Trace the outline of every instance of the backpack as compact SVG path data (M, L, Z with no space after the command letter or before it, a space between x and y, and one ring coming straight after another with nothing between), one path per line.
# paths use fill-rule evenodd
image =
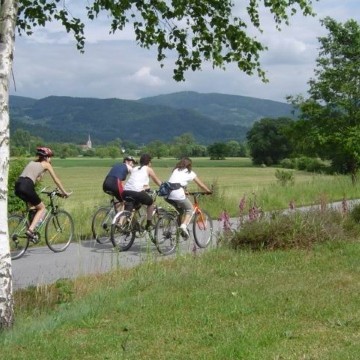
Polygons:
M171 183L167 181L162 183L161 184L158 191L158 196L163 197L167 197L170 195L171 191L179 189L182 186L178 183Z

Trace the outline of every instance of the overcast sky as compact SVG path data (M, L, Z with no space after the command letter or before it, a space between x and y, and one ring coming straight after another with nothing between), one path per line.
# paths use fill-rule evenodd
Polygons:
M319 48L318 36L326 35L326 31L320 24L319 19L329 16L339 21L344 22L350 19L360 20L360 0L321 0L313 5L317 17L307 17L297 16L290 19L290 26L283 25L281 32L277 31L270 14L263 14L261 20L264 33L255 35L270 49L261 55L261 62L270 82L265 84L255 75L250 77L241 73L235 66L228 67L226 71L212 69L211 64L205 63L201 72L186 72L186 81L178 83L172 79L173 59L168 59L162 69L156 59L156 51L142 49L135 44L130 28L124 32L109 36L108 29L109 22L105 19L92 22L86 31L87 42L84 55L78 52L71 37L58 26L54 25L37 31L30 37L24 36L16 38L15 55L13 67L14 81L11 79L10 94L40 99L51 95L81 97L133 99L182 91L195 91L203 93L220 93L247 96L285 102L286 95L306 94L308 87L307 82L312 77ZM84 1L67 1L74 11Z

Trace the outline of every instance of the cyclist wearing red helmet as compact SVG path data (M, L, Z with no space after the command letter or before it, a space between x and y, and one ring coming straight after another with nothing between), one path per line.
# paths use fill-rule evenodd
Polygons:
M58 177L57 177L51 164L51 159L54 154L50 148L44 147L38 147L36 153L38 157L35 161L30 161L23 170L15 184L15 195L17 196L28 204L36 209L36 213L28 229L27 234L30 238L35 237L33 233L35 226L41 219L45 211L45 206L38 195L35 190L35 183L41 179L46 171L48 171L56 185L65 197L69 196Z

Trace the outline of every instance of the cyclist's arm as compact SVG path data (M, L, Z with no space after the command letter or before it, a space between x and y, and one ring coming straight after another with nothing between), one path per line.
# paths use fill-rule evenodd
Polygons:
M66 191L63 186L60 180L55 173L51 164L50 163L46 163L43 165L45 168L50 174L54 182L63 194L65 196L69 196L70 194L66 192Z
M148 173L151 179L159 186L160 186L162 182L161 181L157 176L152 168L148 167Z
M194 180L195 183L206 192L211 193L212 191L197 177L195 177Z

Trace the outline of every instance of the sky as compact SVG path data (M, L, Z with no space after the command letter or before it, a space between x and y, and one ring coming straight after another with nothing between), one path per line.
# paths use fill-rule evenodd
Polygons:
M85 31L86 38L85 53L81 54L76 48L74 41L59 25L55 24L36 30L32 36L16 36L13 69L13 76L10 81L10 95L24 96L39 99L52 95L61 96L100 98L114 98L135 100L146 97L185 91L195 91L201 93L217 93L246 96L285 102L288 95L306 95L308 88L308 82L313 76L319 49L318 37L328 34L318 21L328 16L340 22L344 22L350 19L360 21L360 0L322 0L314 3L313 7L317 15L313 17L296 16L291 18L289 27L283 24L280 33L276 28L270 13L263 13L261 17L263 33L254 32L258 40L268 47L267 51L261 54L260 60L269 82L264 84L257 75L249 76L243 73L234 65L228 66L226 70L213 69L211 63L204 63L201 72L185 72L185 82L176 82L172 79L174 58L169 58L162 69L156 59L156 49L149 50L140 48L135 42L130 27L114 35L109 34L109 20L103 17L88 24ZM75 15L79 7L85 3L81 0L66 0ZM244 13L244 6L239 4L239 0L233 0L237 5L235 10Z

